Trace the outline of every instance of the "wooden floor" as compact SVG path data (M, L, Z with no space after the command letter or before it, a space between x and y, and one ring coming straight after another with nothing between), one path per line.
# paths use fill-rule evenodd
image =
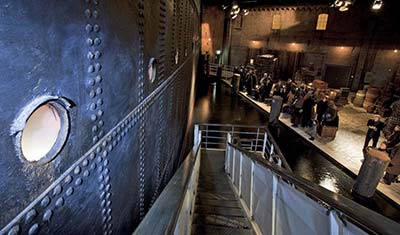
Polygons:
M249 222L230 184L229 179L224 172L224 151L210 150L202 150L199 182L193 221L192 228L192 234L213 234L217 235L228 234L241 235L254 234L252 230Z

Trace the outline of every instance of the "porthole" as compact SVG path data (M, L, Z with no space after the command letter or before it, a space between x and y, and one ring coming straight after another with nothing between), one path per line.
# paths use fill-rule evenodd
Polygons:
M180 51L176 50L175 57L175 64L177 65L179 62L179 52Z
M157 71L156 64L156 60L155 58L151 58L149 62L148 69L148 75L150 82L154 82L156 78Z
M16 120L12 129L16 131L16 138L15 142L20 158L27 162L34 164L44 164L55 158L61 150L67 139L69 128L69 121L68 112L66 108L70 105L64 99L50 99L43 102L37 102L37 100L28 105L27 106Z

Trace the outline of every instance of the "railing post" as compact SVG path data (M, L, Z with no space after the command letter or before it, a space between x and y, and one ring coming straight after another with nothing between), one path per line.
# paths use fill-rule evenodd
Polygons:
M229 143L232 143L232 138L230 133L227 133L227 139L225 155L225 172L229 172L230 157L231 151L231 145L230 147Z
M199 126L197 123L194 127L194 142L195 146L199 145L199 144L201 141L201 136L199 135L200 133Z
M206 136L205 140L206 139L205 143L205 147L207 150L208 136L208 124L206 127Z
M243 167L243 154L244 153L240 152L240 161L239 165L240 163L239 168L239 188L238 190L240 199L242 196L242 189L241 191L242 186L241 188L242 183Z
M258 145L259 133L259 129L261 128L257 128L256 142L255 151L257 151Z
M263 158L265 158L265 154L266 148L267 139L268 135L266 131L265 130L264 137L263 145L262 154Z
M235 156L237 151L234 147L233 150L233 154L232 158L233 156L232 163L232 173L231 178L232 184L234 184L234 180L236 172L235 171L235 167L236 161L234 160L236 160Z
M277 196L278 180L277 176L274 174L273 173L273 178L272 183L273 181L272 198L272 218L271 235L275 235L276 233L276 206Z
M249 207L250 215L251 219L254 219L253 202L254 198L254 163L255 162L251 161L251 168L250 185L250 201L249 205L250 209Z

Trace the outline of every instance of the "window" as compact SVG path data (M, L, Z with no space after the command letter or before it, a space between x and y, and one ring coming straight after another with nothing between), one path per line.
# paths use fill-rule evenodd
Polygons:
M326 13L322 14L319 14L318 17L316 28L316 30L326 30L328 19L328 14L324 14Z
M274 15L273 14L272 23L272 29L275 30L279 30L281 27L281 16L278 14Z

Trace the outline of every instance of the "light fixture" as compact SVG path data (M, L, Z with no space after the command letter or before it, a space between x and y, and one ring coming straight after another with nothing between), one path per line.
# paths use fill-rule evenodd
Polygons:
M399 51L396 49L392 52L397 53Z
M220 55L221 54L221 50L216 50L216 55Z
M344 50L344 47L342 46L339 48L342 50Z
M337 0L330 6L333 7L340 9L338 10L342 12L349 10L350 5L352 5L352 0Z
M372 10L377 10L381 9L382 5L383 5L383 1L381 0L374 0L373 4L372 5Z
M232 19L236 19L238 15L239 14L234 14L232 17Z
M249 10L248 9L244 9L243 12L246 17L249 13Z
M233 10L235 10L239 8L239 6L237 2L235 2L237 1L233 2L232 7Z
M294 46L297 44L294 42L292 42L291 45Z

